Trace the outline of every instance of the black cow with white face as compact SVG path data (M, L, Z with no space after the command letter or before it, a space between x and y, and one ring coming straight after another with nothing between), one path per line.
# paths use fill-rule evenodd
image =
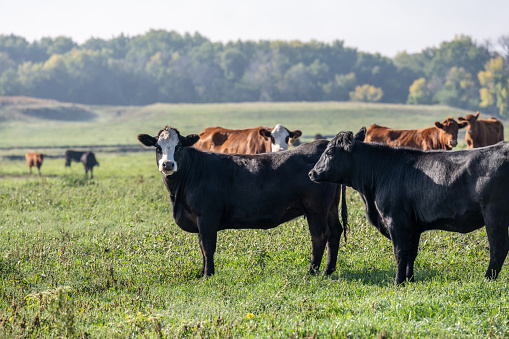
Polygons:
M317 182L330 182L347 185L358 191L364 200L367 218L383 235L392 240L397 266L395 284L403 284L406 279L413 281L414 277L413 269L421 233L428 230L435 229L465 233L481 228L485 225L490 247L490 261L485 277L495 279L498 275L509 250L509 143L501 142L495 145L476 149L453 151L425 151L402 148L393 148L388 145L364 143L365 127L354 136L352 132L340 132L331 142L309 175L311 179Z
M319 184L312 182L307 175L327 145L326 141L307 144L288 151L255 155L227 154L201 151L191 146L200 138L195 134L181 136L177 129L167 126L155 137L145 134L139 134L138 139L144 146L156 148L156 162L164 183L169 193L173 209L173 216L177 225L185 231L198 234L203 257L202 271L205 276L214 274L214 265L213 258L216 248L217 232L226 229L269 229L302 215L307 217L312 243L312 255L309 271L313 274L318 270L326 245L328 249L325 273L330 274L335 271L342 226L338 216L339 201L341 193L338 185L325 183ZM343 222L346 227L346 204L343 198L342 209Z

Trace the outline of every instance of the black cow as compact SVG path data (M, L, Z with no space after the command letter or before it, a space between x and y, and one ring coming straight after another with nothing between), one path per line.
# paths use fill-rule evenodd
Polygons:
M85 174L88 178L88 171L92 172L91 173L91 178L93 178L93 166L100 166L96 159L94 153L90 151L79 151L67 150L65 153L65 166L70 166L72 161L79 162L83 163L85 170Z
M164 183L170 195L175 223L186 232L198 233L199 241L203 256L202 272L205 276L214 274L214 265L213 258L216 248L217 232L226 229L270 229L301 215L307 216L312 242L312 255L309 271L314 274L319 268L326 245L328 249L325 273L330 274L335 271L340 237L343 229L338 216L340 186L333 184L317 184L308 179L307 174L327 145L327 142L314 142L287 151L254 155L213 153L199 150L191 146L198 141L199 135L193 134L184 137L174 128L167 126L155 137L145 134L138 134L138 140L146 147L152 146L156 148L156 162ZM342 207L343 225L346 226L346 203L343 197Z
M349 186L360 192L365 204L367 218L383 235L392 240L397 266L395 284L403 284L406 279L413 281L413 266L418 250L419 239L422 232L434 229L465 233L481 228L485 225L490 247L490 261L485 277L494 279L498 276L509 249L508 227L509 223L509 143L499 143L495 145L477 149L453 151L425 151L402 148L394 148L380 144L364 143L365 129L363 128L354 136L352 132L340 132L330 143L318 162L309 174L311 179L318 182L332 182Z

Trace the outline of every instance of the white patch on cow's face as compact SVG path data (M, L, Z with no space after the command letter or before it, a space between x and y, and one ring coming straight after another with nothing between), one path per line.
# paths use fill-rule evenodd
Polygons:
M158 139L157 144L161 149L161 157L158 162L159 171L167 175L171 175L177 171L177 164L174 158L175 150L178 143L178 137L177 132L172 129L168 130L164 130L159 136Z
M283 151L288 149L289 133L286 128L279 124L277 124L271 132L271 146L272 152L274 152Z

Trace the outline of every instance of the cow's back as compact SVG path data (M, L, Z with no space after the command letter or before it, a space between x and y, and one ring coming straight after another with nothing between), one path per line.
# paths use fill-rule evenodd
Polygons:
M392 147L404 147L424 150L443 149L444 147L440 139L440 133L438 127L431 127L423 129L393 129L373 124L367 128L365 142L373 142L386 144Z
M209 128L205 128L200 134L200 138L193 147L201 150L222 153L258 154L268 152L270 149L270 140L266 140L258 133L261 128L269 129L266 127L261 127L245 129L227 129L220 127L211 127Z
M41 165L43 161L43 154L36 152L28 152L27 154L26 152L25 158L28 166L30 167L35 166L39 168Z
M482 124L482 128L484 133L484 140L483 144L479 144L479 146L474 147L479 147L491 145L499 142L504 140L504 131L503 125L500 121L495 118L491 118L489 119L478 119L478 123Z

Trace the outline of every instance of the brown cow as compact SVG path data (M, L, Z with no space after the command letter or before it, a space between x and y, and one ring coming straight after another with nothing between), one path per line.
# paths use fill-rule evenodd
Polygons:
M245 129L227 129L220 127L213 127L205 128L200 134L200 140L193 146L201 150L223 153L258 154L262 153L283 151L288 149L289 143L294 143L296 139L302 135L301 130L290 131L278 123L273 129L265 127L260 127Z
M374 124L368 127L365 142L375 142L387 144L393 147L407 147L424 150L434 150L441 149L450 150L457 145L457 140L458 130L466 126L467 122L457 123L452 117L448 117L443 123L436 121L433 127L422 129L409 130L401 129L392 129Z
M460 116L458 120L468 123L466 131L465 138L468 148L474 148L492 145L504 140L504 130L503 125L500 121L493 117L489 119L478 119L480 113L478 111L475 115L471 114L467 114L464 118Z
M27 152L25 156L26 161L30 171L30 174L32 174L32 168L33 166L37 167L39 176L41 176L40 168L42 164L43 160L44 157L48 155L36 152Z

